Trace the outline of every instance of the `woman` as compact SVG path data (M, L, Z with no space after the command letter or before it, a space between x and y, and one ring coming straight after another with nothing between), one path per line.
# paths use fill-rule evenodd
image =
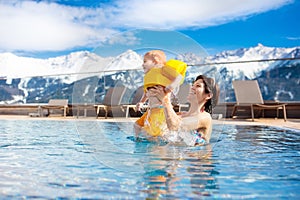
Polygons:
M204 144L209 143L211 137L212 125L212 108L217 104L219 92L219 89L214 80L203 75L199 75L194 82L188 95L188 100L190 104L189 111L181 113L175 113L175 112L171 103L170 94L165 92L162 87L156 87L152 89L150 95L155 96L161 101L164 108L165 115L168 129L172 132L173 131L179 132L179 136L184 140L188 137L193 139L192 144L189 140L189 145L196 145Z

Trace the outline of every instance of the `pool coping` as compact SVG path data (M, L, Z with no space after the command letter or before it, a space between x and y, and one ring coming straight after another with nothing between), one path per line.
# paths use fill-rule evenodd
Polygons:
M265 118L255 119L254 122L250 119L231 119L225 118L227 119L215 120L217 124L224 123L224 124L243 125L264 125L271 126L275 127L288 129L292 129L300 131L300 119L289 119L285 122L283 119L279 119Z

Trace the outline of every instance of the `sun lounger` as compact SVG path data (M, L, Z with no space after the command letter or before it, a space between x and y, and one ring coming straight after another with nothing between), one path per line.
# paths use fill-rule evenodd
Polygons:
M179 112L183 109L182 108L188 109L186 108L189 108L189 105L187 99L188 94L190 90L191 86L190 84L181 84L177 95L178 101L178 110Z
M236 80L234 81L233 82L233 86L236 98L236 103L234 106L232 113L232 117L234 117L239 107L250 107L251 109L251 113L252 121L254 121L254 110L256 109L260 110L275 109L277 110L277 117L278 119L279 110L283 111L284 122L287 119L286 114L286 104L281 103L277 102L265 104L257 81L255 80Z
M122 106L126 108L126 118L130 117L129 116L129 112L131 108L132 109L136 112L137 112L136 108L136 104L140 101L143 95L144 91L144 87L142 86L140 86L136 91L133 97L131 104L125 105Z
M126 90L126 87L124 86L115 86L117 87L113 87L109 88L103 100L102 104L96 104L94 105L96 109L96 117L97 119L101 109L103 109L105 113L105 119L106 117L107 119L108 113L111 109L115 107L119 107L122 108L121 102Z
M46 109L47 109L48 113L47 116L51 115L50 114L50 110L54 110L56 109L63 110L63 116L66 117L68 110L68 99L50 99L47 105L44 105L40 106L40 111L42 117L43 115L43 110Z

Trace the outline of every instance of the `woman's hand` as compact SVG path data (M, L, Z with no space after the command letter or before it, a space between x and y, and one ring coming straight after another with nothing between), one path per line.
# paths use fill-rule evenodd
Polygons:
M168 99L170 99L170 93L166 93L164 89L164 87L160 86L156 86L152 87L152 88L148 90L148 95L151 97L155 97L161 102L163 102L167 100Z
M154 86L154 87L149 89L148 92L150 97L155 97L161 102L163 107L164 107L164 111L166 119L166 122L169 130L178 130L180 125L181 117L177 116L177 115L175 112L171 103L171 93L164 90L164 87L160 86Z

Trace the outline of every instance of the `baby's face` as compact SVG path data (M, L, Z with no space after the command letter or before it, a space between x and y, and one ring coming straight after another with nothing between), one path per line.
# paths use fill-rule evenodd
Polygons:
M145 58L144 56L143 66L142 64L144 71L144 73L146 73L155 66L155 64L154 60L150 57L146 56Z

